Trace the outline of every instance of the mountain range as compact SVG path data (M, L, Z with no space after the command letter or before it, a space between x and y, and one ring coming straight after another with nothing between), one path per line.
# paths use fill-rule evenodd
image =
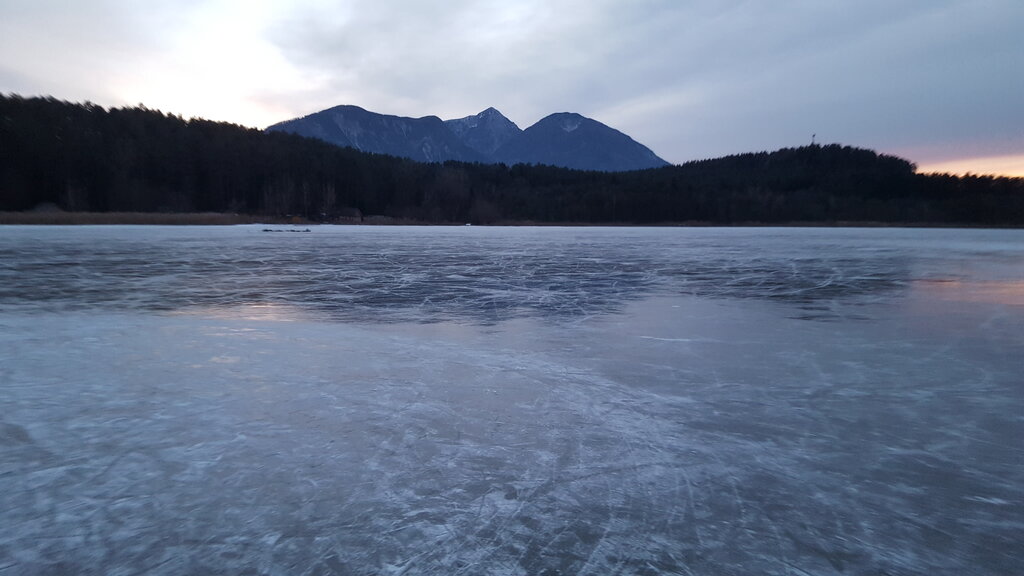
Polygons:
M524 130L492 107L477 114L458 119L442 120L436 116L414 118L380 114L353 105L342 105L270 126L266 130L292 133L363 151L407 158L423 162L442 162L450 160L466 162L517 164L541 164L575 169L614 172L661 167L669 164L649 149L623 133L595 120L570 112L551 114Z

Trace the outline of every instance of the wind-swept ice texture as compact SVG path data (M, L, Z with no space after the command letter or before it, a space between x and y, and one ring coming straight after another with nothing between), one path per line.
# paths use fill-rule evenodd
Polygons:
M0 227L0 573L525 574L1013 574L1024 562L1024 462L1020 357L1024 357L1024 237L1021 231L640 229L316 228L309 234L263 234L256 228L34 228Z

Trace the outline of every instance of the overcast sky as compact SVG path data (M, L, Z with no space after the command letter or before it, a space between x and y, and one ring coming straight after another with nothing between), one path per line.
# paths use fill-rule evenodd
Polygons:
M336 0L147 0L0 0L0 92L39 95L111 106L142 104L165 111L260 127L341 104L354 104L376 112L406 116L463 117L494 106L524 129L551 112L575 111L625 132L672 163L804 144L837 142L904 156L926 169L1024 174L1024 2L1020 0Z

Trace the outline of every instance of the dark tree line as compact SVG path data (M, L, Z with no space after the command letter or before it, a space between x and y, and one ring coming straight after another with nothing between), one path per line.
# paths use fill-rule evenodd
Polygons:
M503 221L637 223L701 221L714 223L865 222L1024 225L1024 179L916 174L914 166L905 160L851 147L817 145L692 162L677 166L623 173L587 172L545 166L448 163L426 164L334 146L321 141L198 119L188 120L143 107L106 109L92 104L75 104L52 99L0 95L0 210L21 211L49 202L69 211L232 212L271 216L298 215L316 221L375 214L431 222L494 222Z

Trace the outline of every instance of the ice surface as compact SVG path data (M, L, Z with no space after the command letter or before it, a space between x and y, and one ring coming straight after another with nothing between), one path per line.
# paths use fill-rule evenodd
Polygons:
M1024 562L1019 539L1024 530L1024 369L1024 232L951 230L394 228L316 227L308 234L265 234L260 227L4 227L0 229L0 574L80 573L423 574L1013 574Z

